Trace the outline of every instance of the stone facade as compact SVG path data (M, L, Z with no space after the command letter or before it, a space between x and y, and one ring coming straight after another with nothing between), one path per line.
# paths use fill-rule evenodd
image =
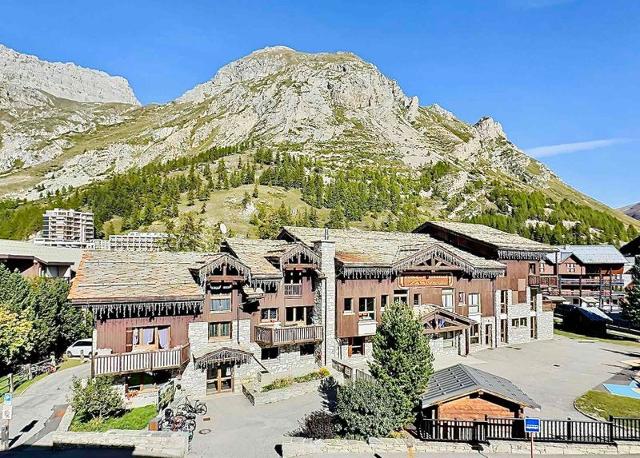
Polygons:
M338 356L339 343L336 338L335 332L336 328L336 280L335 257L335 242L327 240L321 240L314 243L315 251L319 253L320 257L320 269L324 277L321 281L320 287L318 288L322 319L321 320L324 325L323 359L322 357L323 364L329 364L332 359Z
M530 320L531 308L528 303L523 303L519 304L512 304L507 307L507 340L508 344L519 344L528 342L531 340L530 329ZM517 321L517 325L513 324Z
M261 364L270 372L275 374L284 376L293 374L302 371L306 373L319 368L316 362L316 354L302 355L301 354L299 345L280 346L278 358L266 360L261 360ZM260 359L260 353L256 356Z

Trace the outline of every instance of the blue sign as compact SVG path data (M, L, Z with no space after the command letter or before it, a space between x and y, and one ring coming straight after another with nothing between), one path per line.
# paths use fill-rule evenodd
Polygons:
M539 433L540 431L540 419L538 418L534 418L526 417L525 420L525 432L528 433Z
M4 396L4 404L7 405L11 405L12 401L12 394L10 393L5 393Z

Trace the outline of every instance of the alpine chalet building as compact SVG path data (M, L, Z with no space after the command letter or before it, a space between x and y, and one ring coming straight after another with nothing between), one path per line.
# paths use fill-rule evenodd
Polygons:
M536 265L554 248L479 225L446 226L451 223L425 223L417 233L403 233L284 227L276 240L226 239L219 253L127 252L85 251L69 295L73 303L92 311L95 317L93 375L113 375L128 378L141 373L152 373L160 379L179 377L184 390L195 396L240 390L242 380L266 376L302 375L337 360L371 357L371 342L386 306L397 300L411 305L424 326L436 358L442 355L465 355L484 348L552 338L553 312L535 285Z

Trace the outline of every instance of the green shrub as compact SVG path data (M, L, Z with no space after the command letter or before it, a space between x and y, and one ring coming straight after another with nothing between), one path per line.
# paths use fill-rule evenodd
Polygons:
M288 377L274 380L272 383L263 387L262 390L264 392L288 387L295 383L302 383L322 379L330 375L329 370L323 367L319 370L301 376L293 377L295 378Z
M302 420L302 424L298 434L301 436L314 439L330 439L334 438L336 434L335 421L334 416L329 412L322 410L318 410L310 413Z
M112 379L108 377L99 377L88 381L85 386L80 378L73 377L71 404L76 413L76 417L79 421L86 422L93 420L100 421L110 417L114 416L123 410L123 401L121 396L112 385Z
M267 385L262 388L262 391L265 392L273 390L285 388L292 385L294 383L294 379L290 378L291 377L287 377L285 378L277 379L272 382L272 383Z
M364 439L370 437L386 437L397 426L395 408L393 397L382 384L366 380L356 380L356 381L339 387L337 392L336 407L337 422L341 433L347 438L358 439Z

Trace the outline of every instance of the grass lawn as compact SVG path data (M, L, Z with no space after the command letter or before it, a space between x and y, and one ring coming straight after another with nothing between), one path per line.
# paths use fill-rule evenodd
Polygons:
M640 348L640 343L636 340L625 338L623 337L611 336L608 338L593 337L585 335L570 332L559 329L554 329L554 334L576 340L589 340L606 343L610 343L619 345L635 347Z
M583 412L606 420L610 415L618 417L640 417L640 399L635 399L611 394L606 392L591 390L576 400L575 404L578 409Z
M65 358L65 359L58 367L58 371L67 369L75 367L80 365L83 364L82 360L79 358ZM85 359L85 363L89 360Z
M84 423L75 418L72 422L70 430L73 431L96 432L104 432L113 429L136 430L141 430L146 428L150 420L155 417L157 413L155 404L137 408L127 411L122 415L118 417L114 417L101 421L91 421Z

